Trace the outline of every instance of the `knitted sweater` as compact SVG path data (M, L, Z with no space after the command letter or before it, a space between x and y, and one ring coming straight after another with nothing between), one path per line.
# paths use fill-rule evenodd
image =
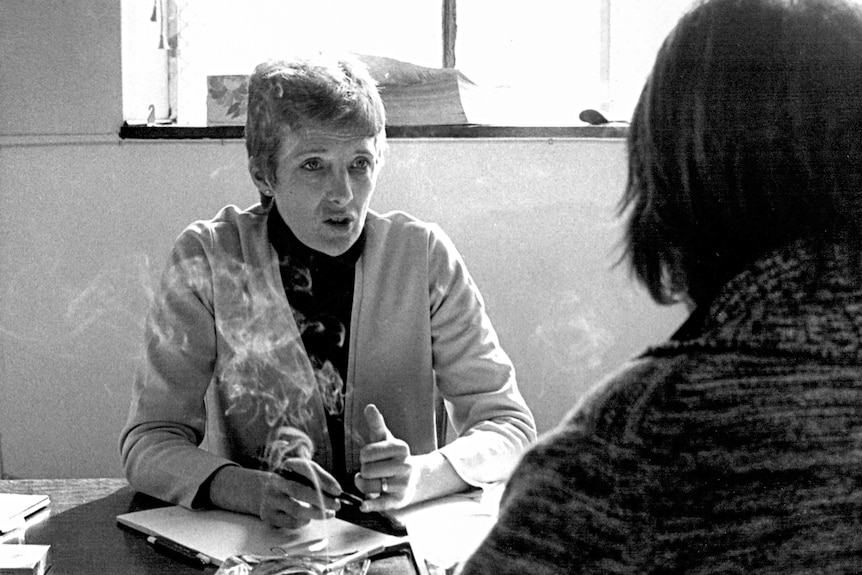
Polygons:
M862 573L862 291L862 277L852 261L860 255L836 249L832 258L819 264L811 251L799 245L774 253L731 281L708 308L694 314L673 340L647 352L594 389L554 432L545 437L526 454L506 488L497 525L463 569L463 575L519 573L539 574L580 573Z

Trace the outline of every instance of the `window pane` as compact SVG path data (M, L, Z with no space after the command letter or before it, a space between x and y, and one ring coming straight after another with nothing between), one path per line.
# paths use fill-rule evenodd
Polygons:
M601 78L601 39L602 33L601 0L531 0L527 2L500 2L496 0L461 0L457 5L456 67L479 86L491 88L499 87L509 100L505 123L517 125L579 125L578 115L583 108L599 108L605 100Z
M178 124L183 125L206 125L206 75L250 74L256 64L268 58L276 58L313 50L347 50L361 54L382 55L426 66L440 67L442 59L441 16L441 0L362 0L242 0L178 0Z
M610 36L609 61L610 79L609 92L611 97L608 107L609 119L629 120L639 97L644 83L653 65L659 47L678 20L692 4L692 0L610 0Z
M248 75L260 60L313 50L343 50L388 57L438 69L442 63L442 0L188 0L123 0L124 113L127 120L142 121L149 104L154 104L156 119L166 118L169 105L180 125L206 125L207 75ZM468 120L503 125L579 125L578 113L587 108L595 108L612 120L628 120L659 46L680 15L691 6L693 0L532 0L528 3L493 0L457 0L456 68L477 85L465 98ZM176 58L166 59L165 43L176 47ZM164 79L166 68L172 76L170 91ZM469 110L488 109L473 120Z
M124 0L121 5L122 23L122 48L123 115L125 120L134 123L146 122L149 118L163 120L169 118L168 51L160 46L164 32L162 15L158 11L158 4L147 2Z

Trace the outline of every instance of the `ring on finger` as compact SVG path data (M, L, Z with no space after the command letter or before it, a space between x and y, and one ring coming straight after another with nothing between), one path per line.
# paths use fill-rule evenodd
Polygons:
M381 483L380 490L383 493L387 493L389 489L388 482L387 478L383 477L384 478L380 478Z

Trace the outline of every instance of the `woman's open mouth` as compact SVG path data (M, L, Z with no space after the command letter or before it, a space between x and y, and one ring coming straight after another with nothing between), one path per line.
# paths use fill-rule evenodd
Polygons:
M338 229L346 229L350 227L353 222L353 218L349 216L334 216L326 219L325 224L331 227Z

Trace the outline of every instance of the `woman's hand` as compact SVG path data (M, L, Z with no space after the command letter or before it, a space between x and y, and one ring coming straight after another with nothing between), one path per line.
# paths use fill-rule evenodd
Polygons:
M361 507L362 511L378 511L402 507L414 500L421 472L415 457L411 456L410 449L406 442L395 437L387 428L383 417L375 405L369 403L364 412L370 430L371 442L360 450L361 469L354 479L357 488L371 498L366 500Z
M215 474L209 488L209 498L213 505L220 508L259 516L262 520L274 526L295 529L307 524L313 519L332 518L340 507L340 503L331 497L342 493L342 489L336 480L315 462L299 458L291 458L284 461L284 469L307 478L314 484L319 486L321 491L275 473L232 466L223 467Z
M469 486L457 473L447 458L437 451L421 455L412 455L406 442L395 437L387 428L383 417L375 405L369 403L364 412L371 433L371 442L360 450L360 472L353 478L357 488L368 496L360 510L367 512L400 508L410 504L466 490Z
M342 494L342 489L337 480L312 460L300 458L288 458L282 462L282 475L275 473L268 473L262 487L258 514L262 520L274 526L295 529L307 524L314 519L325 519L332 518L340 507L340 503L332 497ZM302 481L302 477L306 478L312 487L307 485ZM296 479L291 479L291 474L300 476Z

